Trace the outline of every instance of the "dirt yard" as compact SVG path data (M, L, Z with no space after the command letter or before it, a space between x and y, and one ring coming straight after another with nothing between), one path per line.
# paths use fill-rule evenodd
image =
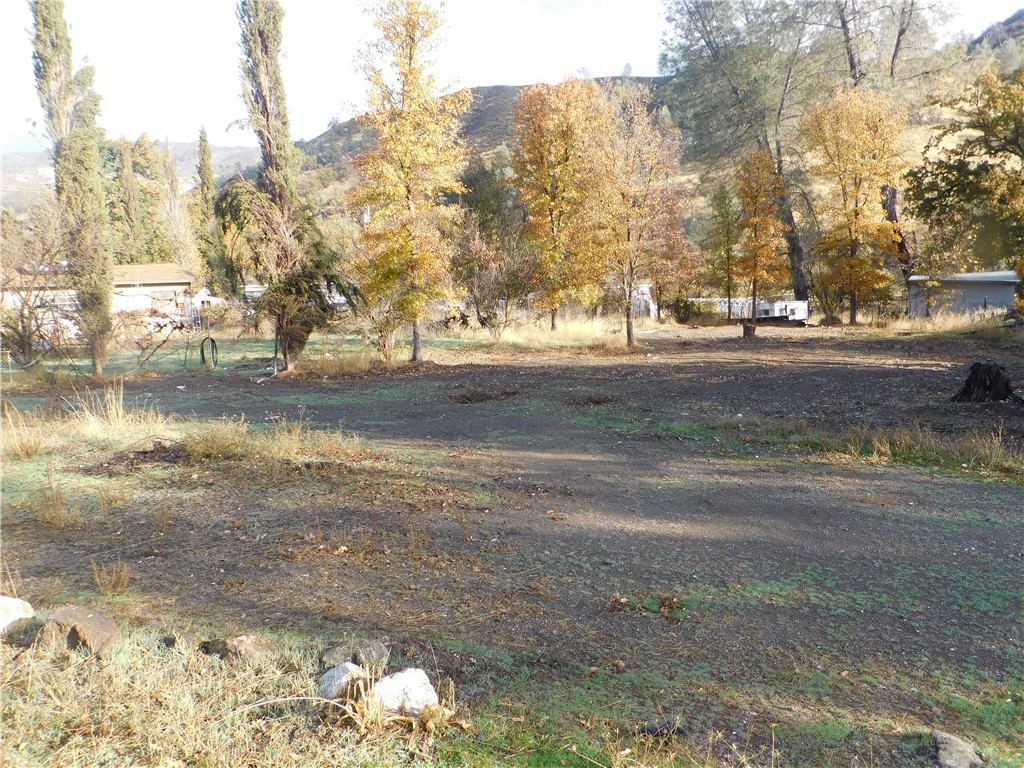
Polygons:
M948 341L764 328L750 341L724 329L659 331L642 337L643 350L627 353L436 352L422 369L347 377L262 378L252 370L137 380L125 384L125 396L166 413L203 420L244 417L253 429L285 419L356 434L378 460L339 471L310 462L267 477L257 462L242 468L190 461L179 444L157 438L76 463L75 472L133 486L133 499L114 523L69 536L8 515L3 530L5 558L27 583L61 583L69 593L90 588L89 563L119 557L130 563L139 622L171 614L235 627L297 630L324 638L352 629L389 637L394 652L454 680L469 710L498 708L503 699L564 727L596 732L674 723L697 746L718 731L754 754L775 739L785 765L927 765L932 758L922 729L936 728L974 738L1006 765L1019 765L1024 739L1024 486L1016 479L968 465L941 469L849 455L833 446L843 436L919 427L949 439L974 431L993 436L1012 452L1024 446L1024 406L949 402L974 360L995 359L1024 391L1024 344L969 339ZM148 498L164 499L156 517Z

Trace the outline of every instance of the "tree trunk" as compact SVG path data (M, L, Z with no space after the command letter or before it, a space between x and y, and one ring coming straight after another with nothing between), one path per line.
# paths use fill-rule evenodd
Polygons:
M886 221L890 222L894 228L894 235L897 247L897 260L906 285L909 286L909 279L914 272L913 258L906 238L899 224L898 213L898 190L890 185L883 185L881 190L882 198L882 205L884 209Z
M631 348L635 346L634 326L634 321L632 307L628 302L625 311L625 322L627 342L627 346Z
M809 289L804 269L804 250L791 205L788 194L782 197L780 209L780 217L787 229L784 234L787 244L787 248L790 264L794 296L797 301L807 301L809 297Z
M952 398L953 402L974 402L1003 401L1010 400L1019 404L1024 404L1024 399L1013 392L1010 380L1003 367L990 360L984 363L976 362L971 366L969 375L958 393Z
M851 291L849 295L850 303L850 314L849 316L851 325L855 325L857 321L858 304L856 291Z
M755 278L752 282L751 316L750 318L751 324L756 325L757 321L757 281Z
M95 337L91 339L89 344L93 376L101 378L104 374L105 346L101 337Z
M557 314L558 308L553 306L550 311L550 331L557 331Z
M410 361L414 363L423 363L422 341L419 320L414 320L412 324L413 339L412 352Z

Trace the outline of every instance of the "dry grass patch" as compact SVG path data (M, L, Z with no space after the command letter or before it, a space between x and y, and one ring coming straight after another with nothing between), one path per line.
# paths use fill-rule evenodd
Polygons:
M98 391L94 390L76 391L72 397L62 399L66 417L58 426L63 429L72 427L83 437L121 440L127 437L137 440L142 436L159 434L171 428L171 419L155 410L146 407L125 405L123 383L119 381L113 385Z
M999 474L1011 479L1024 480L1024 446L1005 436L1001 429L991 432L970 432L953 435L941 435L919 426L893 428L865 427L853 428L841 437L823 439L824 448L837 454L875 461L888 461L911 464L922 464L947 469Z
M6 427L3 431L3 455L12 457L19 460L30 459L39 453L43 446L43 430L37 420L31 414L28 418L14 407L5 405L4 412Z
M329 703L318 697L316 647L305 639L283 638L277 655L255 664L229 664L179 645L166 649L155 632L137 629L100 664L85 653L0 645L0 720L4 737L0 743L0 764L15 766L57 765L70 766L118 765L295 767L374 766L429 763L432 738L448 724L433 712L414 722L363 722L375 729L362 734L354 727L343 727L330 715Z
M940 311L927 318L918 318L902 317L889 321L884 327L886 332L902 335L922 334L944 336L958 336L970 333L980 333L987 334L1002 331L1003 315L990 313L961 313Z
M92 561L91 566L93 580L100 594L107 596L121 594L127 591L131 575L129 567L119 559L116 563L108 567Z
M299 462L305 460L344 460L361 448L358 436L336 431L316 430L301 416L293 421L283 418L277 419L269 428L252 429L243 418L235 419L223 418L213 422L194 422L186 426L184 444L186 454L192 462L201 462L223 460L254 461Z
M478 343L484 346L500 346L535 350L580 349L620 349L626 347L626 339L620 323L601 318L593 319L559 319L556 331L550 330L549 319L545 319L508 327L497 338L485 329L455 329L445 332L445 336Z
M70 503L66 502L60 483L55 479L53 468L50 468L45 485L37 489L30 499L26 502L30 513L41 525L62 530L80 524L82 519L81 511L77 503Z

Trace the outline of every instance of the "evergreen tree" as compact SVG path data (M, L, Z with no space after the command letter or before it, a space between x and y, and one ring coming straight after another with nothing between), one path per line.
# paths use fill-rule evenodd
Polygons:
M332 293L340 293L352 306L356 297L350 285L336 274L337 254L319 227L316 212L301 203L296 186L300 154L291 142L280 62L283 12L277 0L241 0L236 13L241 27L243 97L248 110L249 122L260 144L263 165L255 184L245 179L227 187L215 206L225 233L236 232L245 237L252 275L267 286L256 309L273 318L285 369L292 371L312 332L328 323L333 311Z
M199 181L198 188L200 207L204 225L208 225L213 218L214 212L214 200L216 192L216 180L211 147L210 146L206 129L202 127L200 131L199 140L197 173Z
M94 70L90 67L73 70L71 42L64 16L63 0L33 0L30 7L33 15L33 59L35 80L53 153L56 192L70 285L77 292L79 328L88 345L94 375L101 376L111 329L111 307L113 292L113 259L108 243L109 215L107 210L100 152L102 133L96 124L100 99L92 88Z
M709 253L708 274L709 282L725 290L727 303L727 318L732 320L732 299L736 294L737 282L736 259L736 247L740 240L739 223L741 213L731 191L723 184L716 188L709 201L710 208L702 243L703 248Z

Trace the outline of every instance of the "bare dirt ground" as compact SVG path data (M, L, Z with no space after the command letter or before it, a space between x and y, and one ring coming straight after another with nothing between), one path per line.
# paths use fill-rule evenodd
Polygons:
M187 462L179 446L160 444L85 463L79 470L121 479L146 471L149 484L172 499L155 528L152 513L73 538L9 522L4 533L12 563L26 579L64 578L88 586L88 562L117 554L132 562L133 587L155 616L164 611L251 627L289 628L326 636L352 628L389 635L395 650L455 679L467 701L497 695L562 701L565 711L589 705L614 722L679 722L694 739L717 729L757 744L766 741L771 727L789 744L791 764L827 764L799 750L873 751L877 765L926 763L922 746L899 736L900 727L936 727L1011 746L1024 735L1024 653L1024 489L998 478L824 455L817 439L862 426L894 429L917 424L937 433L998 432L1008 445L1024 442L1024 407L1002 404L950 403L973 360L995 359L1024 384L1024 347L978 340L936 341L765 328L751 341L723 331L663 331L645 336L638 353L436 352L433 364L388 375L259 379L251 370L128 382L124 393L164 412L204 419L244 416L254 426L286 418L360 434L365 449L386 454L385 462L341 472L299 465L286 477L265 477L257 464L229 473ZM850 734L867 723L883 741ZM555 682L582 679L563 691Z

